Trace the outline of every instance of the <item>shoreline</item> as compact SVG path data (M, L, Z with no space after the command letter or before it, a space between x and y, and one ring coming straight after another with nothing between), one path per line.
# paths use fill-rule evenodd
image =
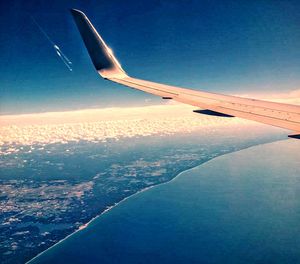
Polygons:
M77 229L73 232L68 235L51 246L38 254L26 262L25 263L25 264L29 264L41 255L45 253L49 250L53 248L75 234L85 229L94 221L99 218L103 215L127 200L148 190L162 185L168 184L175 180L176 179L182 174L197 168L202 165L214 160L217 158L224 156L228 154L239 152L250 148L255 147L262 145L269 144L286 140L290 139L288 138L284 139L280 139L272 141L266 143L262 143L242 148L238 150L222 154L207 160L191 168L185 170L179 173L174 177L168 181L154 185L145 188L140 190L135 193L128 196L111 206L109 206L103 211L98 215L97 215L90 220L86 223L82 225Z

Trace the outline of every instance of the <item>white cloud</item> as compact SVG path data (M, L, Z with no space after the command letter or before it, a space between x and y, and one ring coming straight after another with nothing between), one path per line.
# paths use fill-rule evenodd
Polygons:
M243 123L253 124L252 122L234 118L221 118L192 113L193 107L180 104L170 104L165 105L125 108L89 109L85 110L64 112L54 112L33 114L0 116L0 145L16 143L14 144L30 145L35 143L39 144L60 143L83 140L92 141L104 141L111 138L116 139L127 137L144 136L161 134L163 135L184 132L192 132L201 129L211 127L233 125Z

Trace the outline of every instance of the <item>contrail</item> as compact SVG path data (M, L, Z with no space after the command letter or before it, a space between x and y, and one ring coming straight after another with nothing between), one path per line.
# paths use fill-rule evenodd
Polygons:
M57 54L61 59L67 68L71 71L72 71L71 64L72 66L72 63L67 57L60 49L57 45L54 45L54 49L55 49Z
M50 43L51 45L54 49L56 53L61 60L69 70L70 71L72 71L72 66L71 68L72 63L68 58L61 50L52 40L48 35L43 29L31 15L32 22L33 21L38 28L39 30L45 37Z

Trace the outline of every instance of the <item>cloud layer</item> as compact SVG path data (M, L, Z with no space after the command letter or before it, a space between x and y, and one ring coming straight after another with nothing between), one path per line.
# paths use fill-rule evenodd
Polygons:
M192 132L201 129L205 129L220 126L236 125L241 123L254 124L253 122L243 120L236 118L221 118L192 113L194 107L178 104L172 104L168 105L164 105L141 107L123 108L91 109L78 111L60 112L19 115L0 116L0 145L9 144L18 144L27 145L38 144L61 143L83 140L100 142L109 139L118 139L126 137L145 136L161 134L165 135L183 132Z

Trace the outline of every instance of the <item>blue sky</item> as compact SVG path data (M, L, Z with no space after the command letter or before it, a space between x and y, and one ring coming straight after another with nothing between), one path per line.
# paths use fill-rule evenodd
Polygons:
M300 1L294 1L174 1L60 1L1 1L0 32L0 52L1 56L0 73L0 114L67 110L96 107L141 105L159 103L159 98L110 83L101 79L94 70L84 46L70 14L69 8L78 8L85 12L104 39L112 49L125 70L133 76L170 84L216 92L241 94L246 93L265 92L276 93L299 89L300 85ZM50 37L73 62L73 72L69 72L56 54L53 48L29 17L34 17Z

